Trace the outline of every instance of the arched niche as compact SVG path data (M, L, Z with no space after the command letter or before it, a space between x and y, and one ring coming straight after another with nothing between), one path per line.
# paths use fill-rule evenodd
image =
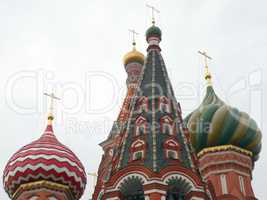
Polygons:
M141 177L137 176L130 176L125 179L124 179L122 183L120 184L119 189L121 193L122 197L123 200L145 200L143 187L144 183L144 181Z

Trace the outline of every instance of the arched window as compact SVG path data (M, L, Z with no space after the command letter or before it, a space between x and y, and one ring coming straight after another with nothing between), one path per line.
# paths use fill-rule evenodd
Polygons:
M178 142L173 139L170 139L168 140L164 143L165 155L167 159L176 160L180 159L179 158L179 152L180 148Z
M159 108L161 112L166 113L170 113L171 110L170 99L165 96L161 96L160 98L159 96Z
M173 120L168 116L165 116L161 118L160 122L161 128L161 132L168 135L174 135L175 131L175 128Z
M228 194L227 182L226 175L225 174L221 174L220 177L221 184L222 190L222 194Z
M139 97L137 100L137 111L140 113L144 112L148 112L148 97L146 97L142 96L144 97Z
M188 182L184 181L182 178L174 177L176 178L171 178L167 183L167 189L166 200L182 200L186 199L186 195L191 189L191 188ZM192 199L194 198L189 198Z
M243 194L245 195L246 194L245 189L244 179L243 176L239 176L240 189Z
M143 151L136 151L138 152L134 152L133 156L133 160L142 160L143 158Z
M112 149L110 149L108 153L110 154L108 155L112 157L114 152L114 150Z
M136 125L135 134L137 136L146 134L147 124L147 122L145 118L141 116L139 116L136 121Z
M122 198L120 199L127 200L145 200L145 197L143 187L144 183L143 182L140 178L134 176L134 177L127 178L122 184L119 188L122 195Z
M167 158L170 159L175 159L173 160L178 159L177 151L171 150L167 150Z
M141 160L145 159L144 158L145 150L145 142L143 140L140 139L136 140L136 141L132 143L130 150L131 156L132 154L131 159L132 161Z

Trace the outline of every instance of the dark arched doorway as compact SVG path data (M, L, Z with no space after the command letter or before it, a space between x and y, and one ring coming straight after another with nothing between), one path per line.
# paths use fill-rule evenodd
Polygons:
M167 191L166 200L184 200L186 195L191 189L191 188L190 184L181 178L175 177L174 177L167 181L168 187Z
M120 191L122 195L122 199L125 200L142 200L146 199L144 197L143 184L141 179L137 177L129 177L124 181L120 187Z

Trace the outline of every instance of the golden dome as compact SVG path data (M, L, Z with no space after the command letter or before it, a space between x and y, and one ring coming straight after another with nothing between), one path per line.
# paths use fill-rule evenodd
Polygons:
M129 52L124 56L123 61L123 62L125 66L131 62L137 62L143 65L144 64L144 60L145 58L143 54L135 49L134 47L133 50Z

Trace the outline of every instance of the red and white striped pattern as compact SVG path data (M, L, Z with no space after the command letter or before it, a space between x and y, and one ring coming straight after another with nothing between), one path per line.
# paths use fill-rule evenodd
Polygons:
M25 146L15 153L8 162L4 171L3 181L4 187L11 198L20 185L37 181L45 180L64 185L69 186L76 200L80 199L84 191L86 184L86 175L84 167L80 161L71 150L59 142L55 136L53 132L52 125L48 125L43 135L37 140L28 145Z

